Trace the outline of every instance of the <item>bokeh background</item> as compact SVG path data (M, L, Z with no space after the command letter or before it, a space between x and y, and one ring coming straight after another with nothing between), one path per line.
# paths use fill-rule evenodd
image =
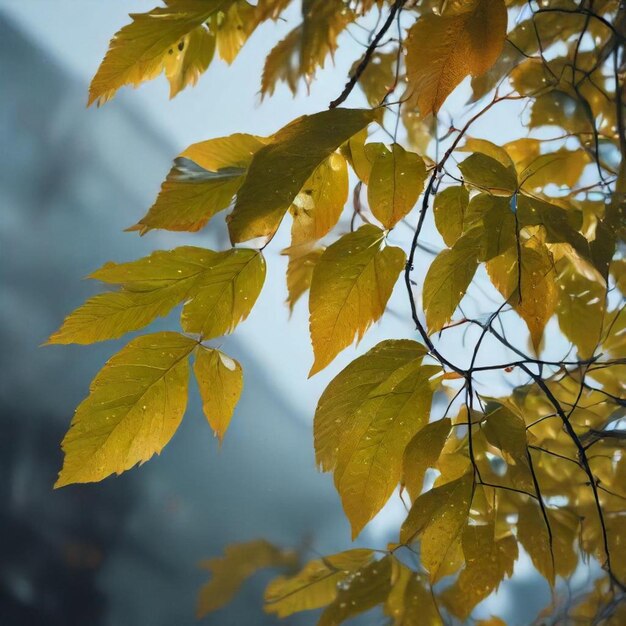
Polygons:
M284 23L264 25L253 36L231 68L216 60L197 85L169 101L167 82L161 78L135 90L125 89L105 107L86 109L87 85L105 52L111 35L128 21L128 12L148 10L154 4L145 0L0 0L0 262L1 280L0 337L0 626L184 626L194 624L195 597L206 574L197 568L198 561L220 554L227 543L263 537L285 546L310 545L313 554L347 549L350 533L330 476L317 473L314 460L311 425L314 406L325 385L357 352L349 348L328 370L307 381L312 355L309 347L306 302L299 302L291 318L285 303L284 260L279 251L288 243L283 232L267 251L268 281L251 317L222 345L243 364L246 382L243 397L221 450L213 438L194 388L183 424L163 453L142 467L100 484L51 489L62 460L59 444L75 407L87 393L89 380L121 343L107 342L88 347L39 347L69 312L99 287L81 279L104 262L133 260L153 250L187 243L225 249L228 240L219 219L198 235L153 232L143 238L122 231L146 213L176 154L192 142L238 132L269 134L298 115L321 110L340 92L352 62L362 53L358 43L345 34L335 61L322 70L308 95L305 89L295 98L282 86L272 99L261 102L258 93L264 54L297 21L297 7ZM549 600L548 588L536 577L523 554L514 580L482 606L478 614L508 616L511 624L526 625ZM220 626L258 626L279 623L261 610L263 576L247 585L232 605L204 620ZM394 293L389 315L368 334L358 352L387 337L413 336L402 294ZM360 537L359 544L383 547L405 512L396 497ZM520 111L503 108L501 120L490 118L486 136L506 142ZM313 624L314 615L288 619L288 624ZM155 323L155 329L176 327L174 318ZM383 616L369 616L362 624L383 624Z

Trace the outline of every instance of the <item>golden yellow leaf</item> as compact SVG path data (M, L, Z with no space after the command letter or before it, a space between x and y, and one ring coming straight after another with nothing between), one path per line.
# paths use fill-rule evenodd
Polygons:
M238 193L234 210L227 218L231 240L236 243L259 237L265 237L273 235L290 205L317 167L348 139L375 119L376 111L360 109L334 109L298 118L272 136L268 144L255 153L243 184Z
M260 294L265 279L266 267L263 255L256 250L237 248L222 252L216 253L212 260L209 270L202 274L197 281L193 298L184 305L180 322L187 333L199 334L204 339L214 338L231 332L238 323L246 319Z
M174 48L164 57L164 72L170 84L170 98L174 97L188 85L194 86L203 72L208 68L213 58L215 49L215 37L205 25L201 25L182 38Z
M111 358L90 384L90 394L78 407L62 445L65 457L55 488L74 483L97 482L114 473L119 474L139 463L147 461L167 444L178 427L186 409L188 378L188 356L197 344L194 340L172 332L162 332L136 338Z
M475 228L460 238L451 249L445 250L439 254L431 264L424 281L423 292L423 302L429 333L440 331L450 319L463 297L475 274L481 250L481 228Z
M291 207L291 212L293 217L292 230L292 246L317 240L323 237L337 224L348 197L348 172L346 160L341 154L334 152L318 166L295 198Z
M409 106L417 106L424 117L430 113L436 113L451 92L468 75L481 76L495 63L502 49L507 29L507 11L503 0L465 0L453 4L443 15L427 14L419 18L411 29L406 43L407 51L406 58Z
M508 153L506 147L497 145L490 141L478 138L467 137L463 146L464 147L457 149L462 152L480 153L498 161L507 171L515 168L514 161Z
M541 189L547 185L551 184L570 188L575 186L582 174L585 167L590 161L586 151L582 149L572 151L564 149L560 149L537 157L531 162L526 167L519 175L520 185L522 189L532 190Z
M428 581L424 575L413 571L395 559L392 563L392 587L384 606L385 613L393 619L394 626L444 626L440 615Z
M314 267L323 253L324 248L315 248L310 244L303 244L298 246L292 246L282 251L282 254L289 257L287 272L288 304L292 312L295 304L298 300L310 287Z
M315 415L314 427L316 460L323 471L331 471L336 468L340 436L347 428L350 420L367 401L370 396L376 397L376 388L388 385L407 366L413 365L418 366L427 351L423 345L409 340L388 340L380 343L365 354L351 362L344 370L334 378L325 390L318 403ZM358 386L353 383L359 381Z
M389 593L391 586L392 557L387 556L357 571L354 577L348 585L342 585L336 598L323 612L317 626L338 626L347 620L373 608L383 602Z
M507 166L504 166L501 162L481 152L475 152L458 165L463 175L464 181L484 191L488 191L495 195L511 196L517 190L518 184L516 171L512 162Z
M121 285L122 291L99 294L89 299L66 318L61 328L47 341L52 344L64 344L73 343L86 344L119 337L127 332L141 328L160 316L164 316L190 294L202 274L210 270L210 264L216 253L208 249L187 246L168 251L157 251L146 257L133 262L118 264L108 263L89 277L110 284Z
M215 34L217 50L220 58L230 65L254 30L257 24L255 8L245 0L234 0L224 6L223 10L213 15L211 19L211 25Z
M368 200L370 208L373 214L385 228L390 229L411 211L423 189L427 173L423 159L415 153L405 151L399 144L393 143L390 151L381 152L373 162L368 185Z
M555 582L554 560L551 551L547 526L537 503L528 501L519 507L519 515L517 525L517 535L518 539L530 557L535 567L544 578L553 586Z
M400 248L384 245L384 232L372 225L365 225L356 231L345 235L326 249L315 266L313 273L309 303L310 317L310 330L315 360L310 372L311 376L328 365L338 353L353 342L355 337L360 340L371 324L381 317L406 259L404 252Z
M145 81L153 79L165 69L168 56L185 52L178 47L193 30L201 27L214 13L227 4L230 0L169 0L167 7L157 7L146 13L132 14L132 22L117 32L110 42L109 49L90 85L88 105L97 100L101 104L112 98L120 87L129 84L136 86ZM178 86L180 79L176 71L173 85Z
M436 582L440 575L440 569L444 569L445 561L450 560L449 552L453 550L467 521L472 498L474 482L472 473L467 473L460 478L430 490L416 499L401 529L400 539L402 543L411 543L419 536L421 540L421 562L428 571L432 582Z
M215 434L221 441L230 423L234 409L240 397L243 386L243 376L240 364L236 361L220 351L200 346L196 354L194 365L194 372L203 402L203 410Z
M212 575L211 580L202 587L198 597L197 614L199 618L222 607L231 601L243 582L259 570L272 567L287 568L293 568L297 563L297 555L293 552L280 549L264 540L256 540L250 542L230 545L225 550L223 557L211 559L201 563L202 567L209 570Z
M466 187L460 185L447 188L443 190L435 196L434 205L434 217L437 228L447 246L452 247L462 234L465 229L465 216L469 203L469 193Z
M555 310L558 299L554 261L551 254L545 245L540 244L533 247L528 244L520 246L521 263L518 262L516 249L512 249L488 262L487 267L492 283L509 302L527 324L535 351L539 348L545 326Z
M218 212L227 208L243 182L247 168L253 156L266 142L263 138L245 134L234 134L230 136L201 142L192 145L179 155L162 186L158 197L146 215L135 225L127 230L138 230L143 235L149 230L158 228L176 231L198 231Z
M403 484L406 488L413 501L421 494L426 470L430 467L435 467L451 429L452 424L450 418L444 418L428 424L421 429L413 438L405 449L403 460Z
M349 586L354 580L356 571L368 565L373 560L373 551L365 549L354 549L309 562L300 572L291 577L280 577L271 581L265 592L265 612L276 614L280 618L284 618L296 612L316 609L327 605L334 601L341 588Z
M374 52L359 78L359 85L364 93L370 106L374 107L380 105L387 92L394 86L398 51L386 52ZM350 72L351 77L355 73L357 68L362 61L362 58L354 62Z
M481 427L489 443L519 461L526 459L528 443L526 433L526 425L524 420L504 405L495 404L490 408L493 410L487 412Z

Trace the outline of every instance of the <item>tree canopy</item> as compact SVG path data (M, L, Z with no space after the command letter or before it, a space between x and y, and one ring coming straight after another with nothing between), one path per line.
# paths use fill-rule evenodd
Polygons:
M200 617L228 603L244 580L263 567L278 571L265 592L264 609L280 618L319 608L319 625L334 626L376 608L395 626L467 623L475 607L511 576L522 548L555 592L538 623L626 624L626 431L624 424L626 365L626 258L626 5L618 0L286 0L166 0L164 5L136 15L114 37L89 89L89 103L105 104L120 90L166 74L172 98L201 79L217 57L230 64L259 26L300 10L297 25L268 51L260 84L260 95L270 97L283 82L292 92L315 88L315 76L350 33L364 47L327 110L299 117L266 138L243 133L196 142L178 155L152 207L129 229L143 235L157 229L194 233L225 217L232 247L220 251L187 245L129 262L106 264L89 276L109 287L70 313L49 344L91 344L135 332L180 306L180 329L136 336L104 365L75 414L62 446L66 457L56 486L98 481L148 460L168 443L185 415L191 362L209 425L221 440L226 434L243 385L242 366L211 343L245 322L262 290L268 271L264 255L279 228L291 230L286 281L289 307L308 294L313 376L385 316L393 289L404 290L406 307L396 314L412 319L414 333L382 341L350 363L328 385L315 409L313 437L318 468L331 473L355 540L391 497L402 497L408 512L392 545L353 548L312 559L304 552L258 540L226 548L224 556L205 562L211 578L199 592ZM473 135L474 126L508 104L520 106L520 136L511 141ZM577 595L559 593L559 583L591 560L599 565L597 577ZM471 95L465 105L450 97L460 87ZM504 624L496 616L476 624Z

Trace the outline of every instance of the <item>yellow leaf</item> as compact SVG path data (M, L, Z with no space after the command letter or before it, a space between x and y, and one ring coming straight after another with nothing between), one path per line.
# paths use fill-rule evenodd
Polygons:
M582 174L585 167L590 161L586 151L582 149L572 151L564 149L560 149L537 157L521 172L519 178L522 189L533 190L552 184L570 188L575 186Z
M298 80L303 77L309 86L318 67L324 67L327 56L333 54L337 48L337 38L341 33L354 19L354 14L342 0L307 0L302 12L303 22L274 47L267 57L263 72L261 90L262 95L273 94L278 81L285 81L294 95L296 93Z
M292 246L282 251L282 254L289 257L287 272L288 302L291 312L300 297L309 289L314 268L325 248L314 248L309 244L303 244L299 246Z
M518 555L517 543L514 537L508 536L496 541L494 535L494 527L493 523L482 525L467 525L463 531L462 542L466 565L453 585L445 589L442 595L442 599L451 612L462 620L466 620L476 605L494 591L506 575L511 575L513 571L513 565Z
M395 559L392 563L392 587L384 607L385 613L393 619L394 626L444 626L440 615L430 586L424 575L413 571Z
M257 24L255 16L255 8L245 0L236 0L224 6L224 10L211 17L211 25L215 33L217 48L220 58L230 65L233 61L253 31Z
M131 14L133 21L118 31L110 42L109 49L90 85L88 105L97 100L101 104L112 98L120 87L129 84L136 86L145 81L153 79L165 69L169 56L183 53L179 46L195 29L200 28L217 11L230 0L171 0L166 7L157 7L146 13ZM177 71L173 75L172 91L177 89L181 79ZM185 60L181 59L181 71ZM195 64L194 74L199 66Z
M472 230L460 238L451 249L445 250L439 254L431 264L424 281L423 292L423 302L429 333L440 331L450 319L461 301L475 274L481 249L481 229L477 228Z
M173 49L170 55L169 50L164 60L164 72L170 84L170 98L174 97L188 85L194 86L203 72L208 68L213 58L215 49L215 36L207 29L205 25L201 25L183 37Z
M517 525L517 537L530 557L535 567L553 588L555 581L554 559L551 550L547 526L538 505L533 502L527 502L519 507L519 515Z
M298 118L280 130L270 139L269 144L260 149L253 157L246 177L237 195L237 200L233 211L228 218L229 230L232 242L240 242L259 237L265 237L273 235L290 205L317 167L348 139L375 119L377 112L361 109L334 109Z
M237 324L247 318L259 295L265 279L266 267L262 254L256 250L238 248L215 254L208 271L202 274L196 283L194 296L183 308L181 322L183 329L187 332L201 335L203 339L214 338L231 332Z
M296 612L316 609L327 605L334 601L341 588L349 586L353 582L355 572L371 563L373 556L372 550L362 549L354 549L309 562L299 573L289 578L281 577L272 580L265 591L265 612L276 614L280 618L284 618Z
M195 358L194 371L202 399L204 413L216 435L221 441L230 423L234 409L240 397L243 386L243 376L240 364L220 351L200 346Z
M361 74L359 78L359 85L364 93L370 106L374 107L380 105L383 99L388 92L394 85L395 81L396 65L398 57L398 51L387 52L376 52L371 55L370 60ZM354 63L350 71L351 77L355 73L357 68L363 59L361 58Z
M179 155L162 186L156 201L145 216L134 226L127 230L139 230L141 235L152 229L160 228L175 231L198 231L218 212L227 208L244 180L246 171L254 153L264 145L265 139L245 134L234 134L230 136L197 143L192 145Z
M73 343L86 344L119 337L127 332L141 328L160 316L164 316L190 294L199 277L210 269L210 263L216 253L210 250L187 246L168 251L157 251L146 257L132 262L120 264L108 263L89 277L111 284L122 285L122 291L110 292L94 296L68 316L59 330L50 337L49 344L64 344Z
M334 152L318 166L296 197L291 207L291 212L293 217L292 232L292 246L307 242L318 240L327 234L337 223L348 197L348 172L346 160L341 154Z
M349 421L368 400L370 396L375 397L377 388L389 385L392 380L398 376L398 372L412 364L418 366L427 351L423 345L409 340L389 340L380 343L365 354L351 362L344 370L331 381L319 400L315 415L314 427L316 460L323 471L331 471L336 468L340 436L348 427ZM359 381L358 385L354 386L354 381Z
M406 488L413 501L421 494L426 470L430 467L435 467L451 429L452 424L450 418L444 418L428 424L421 429L413 438L405 449L403 461L403 484Z
M411 211L423 189L427 172L424 162L416 153L406 151L398 144L394 143L391 147L391 151L385 150L374 160L370 175L368 189L368 200L370 208L373 214L385 228L390 229Z
M465 216L469 202L469 193L466 187L461 185L447 188L442 191L435 196L434 207L434 213L435 223L446 245L452 247L462 234L464 230Z
M347 620L373 608L384 602L391 588L392 557L387 556L382 559L371 564L359 570L349 584L341 588L334 602L325 609L319 621L317 626L338 626Z
M561 331L576 347L579 355L583 359L588 359L593 355L601 341L601 336L604 316L606 308L606 287L597 281L589 278L578 272L572 264L563 260L557 264L558 278L558 302L556 310Z
M246 543L234 544L227 547L223 557L211 559L200 564L212 574L211 580L202 587L198 595L197 616L200 618L222 607L231 601L243 582L259 570L272 567L291 568L297 564L297 558L294 552L282 550L264 540L257 540Z
M430 113L436 113L448 96L463 79L469 75L476 77L484 73L495 63L502 49L507 29L507 11L503 0L466 0L456 3L443 15L429 14L423 15L408 32L406 61L408 86L408 106L417 106L424 117Z
M370 325L381 317L406 258L404 253L400 248L384 245L384 233L377 226L365 225L355 232L347 234L326 249L315 266L313 273L309 303L310 315L310 330L315 360L309 375L313 375L328 365L338 353L353 342L355 337L360 340Z
M486 414L482 425L482 429L489 443L517 460L521 460L525 462L527 454L527 446L526 425L523 419L514 413L506 406L495 404L492 411Z
M493 284L508 301L527 324L535 351L539 348L545 326L555 310L558 298L556 283L556 275L553 258L546 246L541 244L531 248L529 244L520 246L521 261L518 265L517 250L513 249L487 263L488 272Z
M421 540L421 562L428 571L432 582L436 582L449 557L449 553L453 548L467 522L474 486L473 476L471 472L455 480L430 490L416 499L401 529L400 539L402 543L411 543L419 536Z
M480 153L498 161L506 170L510 170L514 168L514 163L506 148L495 144L493 142L483 139L468 137L465 142L462 148L459 148L459 151L464 152Z
M188 370L188 356L197 344L193 340L171 331L138 337L111 358L91 383L90 394L78 407L62 445L65 454L64 463L55 487L60 487L74 483L97 482L114 473L119 474L139 463L147 461L167 444L178 427L185 411L187 400Z
M512 162L508 166L504 166L501 162L481 152L475 152L462 162L459 166L465 182L475 186L484 191L488 190L495 195L499 195L510 196L515 192L518 186L516 171Z

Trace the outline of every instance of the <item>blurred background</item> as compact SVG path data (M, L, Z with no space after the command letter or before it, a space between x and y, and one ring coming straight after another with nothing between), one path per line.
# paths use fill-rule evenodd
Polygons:
M286 304L285 261L279 251L289 243L283 231L267 251L268 281L250 318L222 345L244 365L245 391L221 450L203 416L197 392L193 389L184 423L163 453L144 466L98 484L51 489L62 461L60 443L76 406L87 393L90 379L122 343L108 342L88 347L39 347L68 313L99 287L80 279L107 261L129 261L154 250L188 243L221 249L229 245L220 219L193 236L154 231L143 238L122 231L147 212L176 154L195 141L241 132L269 134L298 115L318 111L340 92L352 62L362 53L351 37L344 36L334 64L329 62L307 95L305 89L295 98L281 86L273 98L261 104L258 93L264 53L297 21L297 7L286 22L260 27L230 68L217 59L198 83L170 102L164 77L135 90L125 89L105 107L86 109L87 87L115 31L128 21L128 12L149 10L154 3L135 0L0 0L0 140L3 162L0 172L1 369L0 384L0 626L182 626L194 624L196 593L207 575L197 568L198 561L221 554L226 543L263 537L290 548L306 543L325 554L349 548L350 533L330 476L317 473L314 461L311 424L315 402L326 384L357 352L349 348L324 372L307 382L312 356L309 344L306 302L299 302L291 318ZM526 624L549 600L548 588L531 572L524 554L517 569L519 576L485 604L477 614L509 616L511 624ZM234 604L204 620L222 626L276 624L261 608L263 576L244 587ZM359 353L386 337L413 336L402 294L394 293L386 318L364 338ZM405 512L396 497L358 539L360 544L383 548ZM289 618L288 624L313 624L313 615ZM175 317L154 324L155 329L175 328ZM356 92L350 104L364 103Z

